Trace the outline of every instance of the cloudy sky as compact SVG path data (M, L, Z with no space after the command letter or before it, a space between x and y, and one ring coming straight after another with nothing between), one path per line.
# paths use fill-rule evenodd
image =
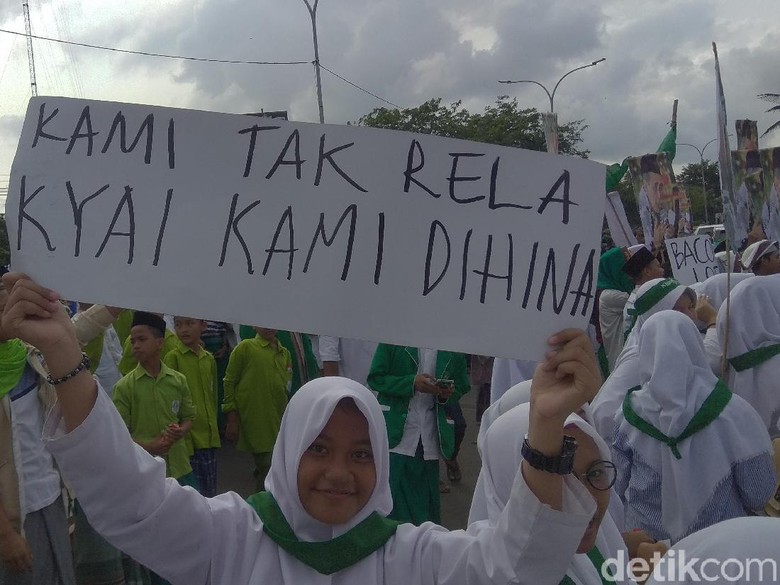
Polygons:
M532 84L499 85L497 79L535 79L551 87L564 72L605 56L607 61L566 78L556 94L555 108L561 122L582 118L590 125L583 137L594 159L608 163L655 150L666 131L674 98L679 99L679 141L702 146L715 136L714 65L710 42L718 42L730 122L738 118L757 119L760 133L780 117L764 113L772 105L755 98L759 92L780 93L778 0L487 0L322 0L317 11L321 63L333 72L401 107L411 107L437 96L448 102L459 100L470 110L479 111L502 93L517 97L523 107L547 108L545 92ZM311 20L302 0L29 0L34 35L131 50L209 58L262 61L312 61ZM286 109L295 121L318 121L313 65L225 65L131 55L34 40L39 93L230 112ZM0 31L0 209L30 90L25 38ZM384 103L323 71L325 122L339 124L355 120ZM23 32L22 0L0 0L0 30ZM679 147L676 165L699 160L693 148ZM780 145L780 130L762 142L762 146ZM714 158L715 144L705 154Z

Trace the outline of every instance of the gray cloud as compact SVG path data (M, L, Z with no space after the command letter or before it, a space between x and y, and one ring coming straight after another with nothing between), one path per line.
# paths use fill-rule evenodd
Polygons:
M561 122L582 118L591 126L583 136L595 159L609 162L655 150L668 129L673 99L679 99L679 141L702 145L716 134L712 39L719 42L730 120L743 117L757 119L761 130L778 118L763 113L769 106L755 97L757 93L780 90L780 73L775 65L780 39L770 18L776 0L743 0L738 8L726 0L675 0L641 4L616 0L499 0L480 2L469 0L321 0L318 17L321 63L334 71L401 106L415 106L435 96L449 102L460 100L471 110L480 110L502 93L517 97L523 107L548 108L543 90L530 84L500 86L497 79L535 79L550 86L567 70L604 56L608 61L564 80L555 99ZM148 10L133 10L134 0L127 0L119 16L86 28L78 40L133 49L196 56L251 60L312 60L313 54L309 16L302 1L208 0L197 2L172 1ZM108 83L114 95L140 95L149 103L234 112L287 108L294 120L317 120L313 66L221 65L173 61L128 55L78 52L88 89L87 97L103 96ZM338 123L354 120L383 104L323 71L326 121ZM90 13L85 0L68 3L71 20L87 19ZM21 11L15 0L0 0L0 22ZM102 62L102 81L89 80L88 67ZM698 157L692 149L680 148L677 162L690 162ZM4 119L0 129L19 126ZM764 145L780 142L778 135Z

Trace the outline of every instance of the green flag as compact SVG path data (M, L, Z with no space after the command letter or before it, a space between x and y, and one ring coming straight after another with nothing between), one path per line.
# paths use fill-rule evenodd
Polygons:
M606 174L606 192L609 193L616 190L618 185L628 169L628 163L626 158L622 163L615 163L607 167Z
M606 176L606 192L608 193L616 190L617 186L620 182L628 170L627 158L621 164L615 163L607 167ZM672 162L676 154L677 127L674 123L660 145L657 152L664 152L668 154L669 162Z
M676 124L673 124L671 128L663 140L657 151L658 152L664 152L668 154L670 164L672 162L676 154L676 147L677 131Z

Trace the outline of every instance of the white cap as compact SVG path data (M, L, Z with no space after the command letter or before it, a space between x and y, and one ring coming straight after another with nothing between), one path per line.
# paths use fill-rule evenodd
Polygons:
M752 244L746 248L742 256L742 264L747 269L752 270L753 265L757 263L759 259L766 255L778 250L778 242L773 240L768 240L764 239Z

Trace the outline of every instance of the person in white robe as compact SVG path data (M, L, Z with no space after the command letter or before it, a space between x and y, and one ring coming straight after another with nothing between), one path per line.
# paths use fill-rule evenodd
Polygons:
M490 403L492 404L498 401L508 389L526 380L531 380L538 363L534 361L510 359L497 357L494 360L491 378Z
M591 426L579 416L572 414L565 421L566 434L576 437L578 446L574 461L574 473L597 503L597 509L567 571L567 577L574 583L585 585L601 585L601 566L605 559L619 558L619 551L623 551L622 557L628 562L628 554L621 534L608 511L610 489L615 479L615 470L608 447ZM518 466L523 459L521 449L529 423L530 403L524 403L513 408L495 420L486 434L484 443L481 490L476 490L469 520L470 527L480 522L494 523L498 521L509 498L514 480L511 469Z
M692 291L675 280L658 278L648 281L638 289L636 303L632 316L633 322L623 349L617 360L614 370L604 383L590 406L591 423L609 445L612 441L615 425L615 417L628 389L638 384L638 359L637 340L643 324L652 315L660 311L672 309L684 312L694 320L695 313L691 305L695 305L696 299Z
M639 335L639 385L629 389L617 418L618 424L613 444L613 460L618 470L616 490L625 503L626 525L643 528L657 540L669 539L673 543L696 531L729 518L745 516L756 510L762 509L774 492L776 482L771 442L755 410L714 375L709 368L701 337L690 319L676 311L662 311L650 317L643 325Z
M310 381L292 398L284 415L265 494L248 504L233 492L206 499L192 489L165 478L165 464L134 444L116 409L79 362L81 352L69 319L55 302L59 296L16 273L3 279L11 292L2 317L4 329L39 348L57 382L58 403L45 424L44 439L96 529L111 542L171 582L189 584L366 584L559 584L598 509L588 491L575 478L541 471L524 461L516 472L512 494L497 523L471 532L451 532L433 524L399 526L384 519L391 507L387 439L381 408L372 393L362 385L338 376ZM549 458L560 454L564 435L563 422L579 405L593 398L599 382L598 366L585 333L567 329L547 340L553 349L535 375L533 390L535 407L528 435L531 447Z
M704 344L713 373L721 376L722 362L722 348L717 327L717 314L720 308L726 300L729 290L733 290L736 285L748 278L753 277L753 273L742 273L728 274L722 273L711 276L694 289L700 297L697 307L697 316L700 322L696 324L700 329L706 329ZM710 308L702 308L703 302L708 304Z
M758 411L765 427L773 438L779 436L778 421L780 417L780 393L778 384L780 380L780 276L766 276L747 279L733 289L728 318L726 304L722 305L718 314L717 327L720 339L728 339L724 345L728 363L727 382L732 391L746 400Z
M687 583L710 583L743 585L763 583L767 584L780 582L780 522L773 518L759 517L745 517L723 521L694 533L680 541L671 548L668 556L657 564L646 585L677 585Z

